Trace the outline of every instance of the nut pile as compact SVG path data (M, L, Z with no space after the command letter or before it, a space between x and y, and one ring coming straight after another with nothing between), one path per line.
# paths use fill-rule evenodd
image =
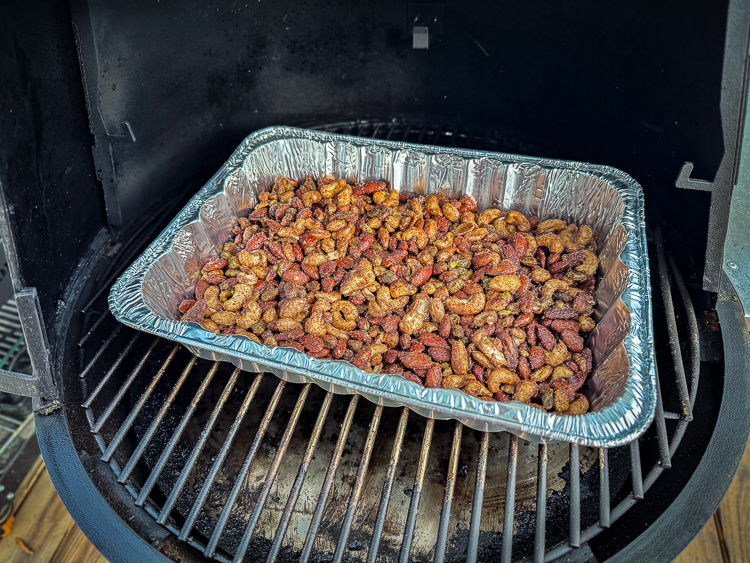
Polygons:
M259 194L259 202L249 216L238 219L234 240L225 244L219 258L206 262L195 290L195 299L180 303L181 320L196 323L215 333L244 335L263 345L292 347L313 357L344 360L367 372L397 374L417 384L435 388L459 389L480 399L523 402L547 411L574 415L586 413L590 405L580 390L592 368L592 354L581 335L593 330L594 287L598 261L592 229L554 219L542 221L519 212L490 209L479 213L473 198L450 199L443 195L418 196L389 190L385 182L360 183L353 186L331 177L299 182L280 176L270 191Z

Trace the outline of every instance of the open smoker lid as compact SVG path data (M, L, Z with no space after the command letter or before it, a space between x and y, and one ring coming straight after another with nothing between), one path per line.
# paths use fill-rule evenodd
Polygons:
M502 151L610 165L628 172L644 186L648 220L669 227L701 271L707 249L706 288L716 291L743 112L750 17L739 3L697 2L688 7L680 2L609 5L508 5L489 2L397 3L381 6L312 2L301 5L271 3L209 4L192 0L175 3L141 1L120 5L94 0L72 2L71 14L42 11L36 19L10 14L9 25L15 32L2 38L3 64L11 77L5 96L35 101L0 117L3 152L0 168L6 208L24 210L6 215L15 248L16 287L37 287L42 314L48 326L67 276L104 226L112 236L148 215L143 211L188 199L223 162L249 132L271 125L303 125L358 119L413 119L420 123L446 123L475 131L499 132ZM676 188L675 181L686 161L693 163L691 175L714 183L695 183L682 174L680 186L712 189L717 194ZM48 237L22 236L42 226ZM40 44L39 31L57 41ZM51 281L46 272L60 272Z

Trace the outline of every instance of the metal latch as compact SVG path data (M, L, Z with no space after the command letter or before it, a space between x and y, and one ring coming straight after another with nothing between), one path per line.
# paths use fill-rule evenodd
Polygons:
M23 288L15 294L15 298L28 353L31 362L33 374L28 375L0 369L0 391L20 395L36 398L34 410L55 409L59 393L53 379L49 351L49 346L44 326L36 288Z

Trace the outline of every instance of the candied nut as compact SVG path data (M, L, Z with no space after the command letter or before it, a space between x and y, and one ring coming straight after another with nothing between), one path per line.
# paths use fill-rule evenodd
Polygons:
M460 213L456 207L450 203L445 203L442 207L442 212L445 217L450 221L455 223L459 221L460 217Z
M483 227L490 224L502 216L502 212L498 209L489 209L482 212L477 219L477 226Z
M419 269L411 278L410 283L415 286L418 287L425 283L429 279L432 274L433 269L432 265L428 265Z
M429 311L430 317L435 323L440 323L443 319L445 315L445 308L443 303L439 298L434 298L430 300Z
M409 371L405 371L400 375L404 378L408 380L421 386L423 386L423 384L419 377L414 373Z
M560 366L555 367L553 373L553 379L566 379L571 377L575 373L571 369L563 365L558 365ZM544 367L550 367L549 365Z
M478 381L474 380L470 380L466 385L463 390L468 394L480 398L485 397L489 398L494 394Z
M519 360L517 371L520 378L525 380L530 378L532 373L530 367L529 362L527 358L522 356Z
M484 294L481 289L471 295L466 299L462 299L453 295L447 298L445 302L445 307L450 311L459 315L475 315L484 310L486 300Z
M533 346L530 350L528 359L531 369L538 369L543 366L546 359L544 351L541 347L537 346Z
M409 369L428 369L433 363L431 359L427 354L415 352L407 352L402 357L402 362L405 367Z
M527 232L531 230L531 227L528 219L524 215L517 211L511 211L506 214L505 221L508 225L512 225L516 227L518 231Z
M453 374L449 375L443 375L441 384L442 388L451 389L461 389L467 385L468 381L463 375L458 375Z
M549 330L549 329L542 325L536 325L536 333L539 341L546 350L551 351L554 347L556 343L556 339Z
M465 346L461 340L454 340L451 344L451 365L454 373L460 374L464 374L468 373L469 367L469 362L468 353Z
M501 385L518 383L519 379L516 374L508 369L500 367L502 368L491 369L486 375L488 389L493 392L497 392L500 388Z
M320 352L324 347L324 342L322 338L312 335L308 334L303 337L302 338L301 342L305 348L312 352Z
M543 234L536 237L536 242L539 247L546 247L551 253L560 254L565 250L562 240L558 235L551 233ZM548 258L547 264L548 268L552 262Z
M580 330L583 332L588 332L592 331L595 327L595 323L591 317L586 315L582 315L578 317L578 321L580 326Z
M490 361L491 365L498 367L506 365L506 359L502 351L502 345L495 339L491 338L487 338L478 342L475 340L475 344L480 350Z
M372 352L371 348L366 346L361 349L354 357L352 360L352 364L356 367L360 369L364 369L369 366L370 362L372 358Z
M417 332L424 324L424 316L418 311L414 310L404 315L399 324L400 330L407 335L411 335Z
M545 361L548 365L553 366L558 366L562 364L567 360L568 356L568 350L564 342L558 342L552 351L550 352L545 351Z
M569 350L576 353L582 352L583 348L583 340L581 336L575 331L571 330L564 330L561 334L561 338Z
M556 389L554 397L555 410L559 413L564 413L569 410L570 403L567 392L563 389Z
M227 311L222 311L215 313L211 316L211 320L218 325L231 326L236 324L237 314L233 312Z
M443 195L417 196L389 191L385 182L360 183L353 187L329 175L316 183L309 176L302 185L280 175L271 191L258 194L259 203L248 218L240 218L218 259L211 259L202 269L194 297L177 307L184 320L194 320L215 333L243 335L267 345L286 345L314 357L346 360L370 372L399 374L419 385L426 378L430 387L459 388L481 399L503 401L517 399L548 410L565 408L554 404L554 394L561 391L571 413L586 412L589 403L575 395L592 369L592 355L579 333L593 330L594 287L598 263L592 229L553 219L542 222L536 217L490 209L478 215L476 201L465 195L458 202Z
M224 309L228 311L238 311L244 306L246 301L252 297L253 290L252 286L240 283L236 283L232 297L224 302Z
M564 320L553 320L550 326L551 329L559 333L561 333L566 330L571 330L577 333L580 327L578 321Z
M537 396L537 385L532 381L526 380L524 381L520 381L516 386L515 392L513 396L513 399L521 402L528 403L532 400L531 399Z
M566 224L564 221L556 219L550 219L539 223L536 229L537 234L543 234L549 232L557 232L561 231L566 228Z
M182 316L181 320L185 322L199 322L203 319L208 308L208 303L204 300L199 300Z
M425 377L425 386L429 388L440 388L442 384L443 377L442 372L439 366L436 365L429 368Z
M205 318L198 321L202 328L211 332L218 333L220 332L219 324L218 326L212 319Z
M513 292L521 288L521 280L519 276L513 275L500 275L495 277L490 281L489 288L493 290L504 292L506 291Z
M554 320L561 319L566 320L578 318L579 314L573 308L569 307L550 307L544 310L544 318Z
M183 300L180 304L178 308L178 311L183 314L187 313L195 304L197 300Z
M439 346L441 347L430 347L427 351L428 354L434 361L442 363L445 362L450 362L451 358L451 353L450 348Z
M549 365L545 365L538 369L534 370L531 374L531 380L538 382L541 382L547 380L553 372L553 367Z
M584 395L580 394L576 394L574 401L570 402L567 412L567 414L572 415L579 415L584 414L588 411L589 407L589 401Z
M419 336L419 341L423 344L428 347L434 347L434 346L447 348L450 346L445 339L433 333L426 332Z
M276 321L270 321L275 323L275 330L281 332L297 330L304 330L301 322L291 319L285 318L283 319L279 319ZM258 313L260 310L259 305L258 307ZM239 323L239 316L238 318L238 325ZM269 310L273 312L273 309Z
M538 283L543 283L547 281L552 277L549 271L543 268L534 268L530 274L531 280Z

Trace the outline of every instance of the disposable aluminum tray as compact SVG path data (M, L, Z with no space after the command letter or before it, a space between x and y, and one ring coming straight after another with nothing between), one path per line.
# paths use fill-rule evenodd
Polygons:
M609 447L629 442L645 430L653 418L656 401L655 364L652 341L652 316L642 188L630 176L613 168L580 163L359 138L284 127L273 127L251 134L142 255L125 272L110 291L109 306L115 317L128 326L181 343L204 359L228 361L249 372L271 372L292 383L312 382L335 393L361 395L384 406L406 406L427 418L454 419L481 431L507 431L534 442L568 441L596 447ZM456 390L427 389L395 375L366 373L343 361L316 360L294 349L262 346L243 336L213 334L192 323L178 322L177 305L191 296L201 267L229 239L237 218L248 213L256 202L256 194L269 188L278 174L302 180L308 173L317 178L330 173L349 181L386 180L393 189L421 194L446 193L451 197L467 194L475 198L480 210L493 207L591 225L598 244L600 265L595 316L598 324L587 341L593 352L595 370L583 389L591 404L591 412L581 416L559 416L516 402L486 402Z

